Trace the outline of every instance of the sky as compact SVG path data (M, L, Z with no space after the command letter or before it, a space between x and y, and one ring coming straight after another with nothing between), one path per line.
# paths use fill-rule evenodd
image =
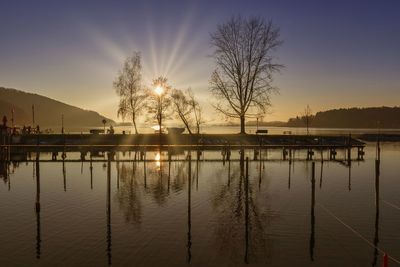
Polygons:
M308 103L314 112L335 108L379 106L400 106L400 15L400 1L306 1L271 1L267 0L257 1L206 1L139 1L23 1L1 0L0 8L0 86L41 94L82 108L94 110L117 121L118 98L112 84L124 60L135 51L140 51L142 55L145 81L150 84L151 80L161 75L166 76L173 87L184 89L191 87L200 101L210 122L223 121L223 117L216 114L210 104L213 98L209 91L209 78L215 66L211 56L210 35L218 26L233 16L251 17L258 16L272 21L280 30L284 43L274 54L276 61L284 65L284 69L275 75L273 85L279 87L279 93L272 96L272 106L266 117L265 121L286 120L302 113Z

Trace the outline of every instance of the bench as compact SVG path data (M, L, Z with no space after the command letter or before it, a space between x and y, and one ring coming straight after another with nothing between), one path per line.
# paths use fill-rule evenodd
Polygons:
M89 133L90 131L90 134L97 134L104 133L104 130L98 129L90 129Z
M268 130L266 129L258 129L257 131L256 129L256 134L268 134Z

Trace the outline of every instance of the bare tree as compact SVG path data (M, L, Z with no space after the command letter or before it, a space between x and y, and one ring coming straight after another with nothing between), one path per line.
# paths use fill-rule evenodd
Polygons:
M142 84L142 73L141 56L139 52L134 52L132 56L128 57L125 61L123 66L113 84L113 88L114 87L120 99L118 111L118 116L121 116L124 120L127 116L131 119L135 129L135 133L138 134L136 120L143 110L142 108L145 101L147 97L144 86Z
M199 134L200 132L200 128L202 123L204 122L202 116L202 109L199 103L195 98L193 91L189 88L187 92L189 100L189 102L192 107L192 114L193 114L196 127L196 133Z
M192 134L191 127L192 122L191 118L191 114L193 110L193 107L190 102L191 102L187 97L183 91L178 89L174 89L171 95L172 103L174 107L174 111L176 112L177 117L181 119L189 133L190 134Z
M218 26L216 31L211 34L211 43L214 48L213 56L216 63L216 68L211 77L210 84L211 91L219 101L214 105L217 110L229 117L240 118L240 133L245 133L245 118L255 116L254 114L265 113L270 103L270 94L278 89L271 86L272 78L272 74L282 68L282 65L275 63L271 53L282 44L279 29L274 26L271 21L268 22L263 19L259 18L242 19L241 17L233 17L226 23Z
M174 111L176 112L177 117L181 119L189 133L192 134L193 123L196 128L196 133L199 134L200 132L200 126L202 122L202 111L200 106L198 102L195 98L193 91L190 88L184 91L175 89L171 95L172 102L174 107Z
M148 107L149 114L152 114L157 122L159 127L159 133L161 136L162 130L162 123L164 119L169 117L169 108L171 104L170 94L172 89L171 88L167 81L167 78L161 76L153 80L152 86L153 92L149 92L149 99L147 107Z
M313 117L311 108L307 105L302 116L302 119L306 126L307 132L307 136L309 133L309 127L312 121Z

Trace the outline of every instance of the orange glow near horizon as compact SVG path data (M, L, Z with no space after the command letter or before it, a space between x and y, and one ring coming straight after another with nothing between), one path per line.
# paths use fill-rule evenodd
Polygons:
M161 156L160 152L157 152L156 156L155 154L155 158L157 169L160 169L161 165Z

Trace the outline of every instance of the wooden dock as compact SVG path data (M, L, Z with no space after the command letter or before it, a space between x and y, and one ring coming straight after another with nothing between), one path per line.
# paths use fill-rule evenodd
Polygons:
M215 151L219 151L229 159L231 151L240 150L253 150L255 155L259 153L263 150L281 150L283 161L291 157L292 153L301 150L306 151L306 159L312 161L315 151L329 151L329 159L336 159L337 151L341 150L345 151L347 158L351 160L352 150L356 150L357 160L362 160L364 155L364 143L349 136L322 136L300 135L257 135L225 134L207 134L193 135L183 134L179 135L157 134L150 134L128 135L121 134L109 135L87 134L33 134L7 138L10 142L1 144L0 151L1 151L0 160L10 160L18 155L34 152L42 153L43 152L52 153L55 159L60 152L63 155L68 152L80 152L83 160L89 152L90 155L102 152L117 152L136 151L143 154L147 151L166 151L170 154L178 153L181 151L198 151L197 154L208 150Z

